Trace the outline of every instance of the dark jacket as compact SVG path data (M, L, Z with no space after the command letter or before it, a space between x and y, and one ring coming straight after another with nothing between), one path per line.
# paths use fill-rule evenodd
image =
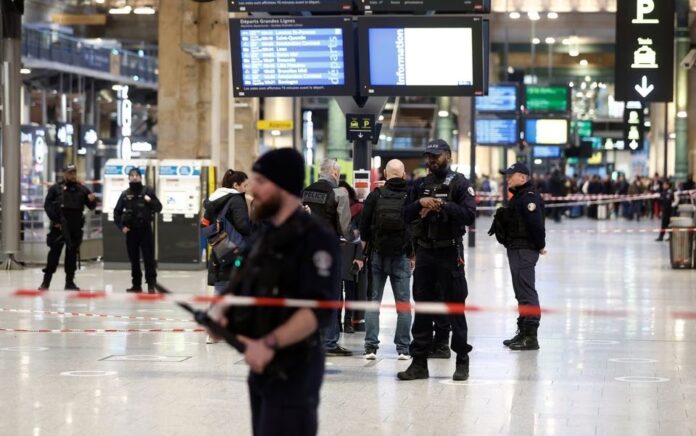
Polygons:
M373 238L374 214L380 194L377 189L369 194L364 203L364 206L359 225L361 240L365 242L369 245ZM387 181L382 189L387 189L396 192L402 192L407 193L409 189L408 183L404 179L394 178ZM404 240L404 254L410 257L414 255L413 245L407 225Z
M91 192L89 189L80 183L67 184L63 181L50 187L47 194L44 204L44 209L46 213L53 225L62 224L63 220L67 220L69 225L82 227L81 219L84 207L94 211L98 202L89 200L88 196ZM80 198L82 207L78 209L65 209L63 206L63 192L73 194ZM80 221L74 220L79 217Z
M225 218L235 229L238 233L244 237L249 237L252 233L252 225L250 221L248 209L244 194L238 192L227 188L219 188L208 199L204 201L204 214L201 223L203 227L213 224L229 200L230 204L225 217ZM212 261L208 263L208 284L213 285L218 282L227 281L229 277L232 267L220 267L215 265Z
M453 225L462 226L469 226L474 223L476 216L475 190L467 178L460 174L452 181L450 188L451 190L450 200L444 203L443 208ZM431 174L426 177L418 180L408 195L406 201L403 211L403 216L406 223L410 224L420 218L420 211L423 209L419 200L424 189L430 185L443 183L447 176L439 177L434 174ZM424 221L437 219L435 213L430 213Z
M539 193L535 191L531 182L516 188L510 190L513 194L510 204L510 208L514 209L517 215L521 217L526 229L530 241L536 251L544 249L546 245L545 238L544 203Z
M125 225L123 221L123 215L127 206L126 201L127 201L126 197L129 195L139 195L141 192L134 192L130 188L123 191L120 196L114 209L114 222L118 228L122 230ZM153 214L161 212L162 208L162 205L155 193L154 189L148 186L142 186L143 194L148 196L151 198L150 202L146 202L145 205L149 211L147 218L147 225L150 225L153 219Z

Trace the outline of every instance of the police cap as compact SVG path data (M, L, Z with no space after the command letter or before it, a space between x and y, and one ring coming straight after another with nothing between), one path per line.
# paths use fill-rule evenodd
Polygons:
M429 142L424 153L426 155L436 155L438 156L444 153L451 153L451 149L448 143L441 139L437 139Z
M76 172L76 166L73 164L68 164L63 168L63 172L66 173L72 172Z
M510 176L516 173L519 173L524 174L528 176L531 174L527 166L522 163L515 163L505 170L499 170L500 174L508 176Z

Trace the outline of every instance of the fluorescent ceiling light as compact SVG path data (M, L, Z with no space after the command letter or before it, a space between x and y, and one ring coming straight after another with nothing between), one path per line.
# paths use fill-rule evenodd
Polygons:
M521 16L522 15L518 12L510 12L509 17L511 19L516 20L520 18Z
M26 75L31 74L31 69L24 67L25 68L21 68L20 71L21 74Z
M547 14L547 18L553 20L554 20L560 17L559 16L558 13L554 12L550 12Z
M581 59L583 60L580 60L579 64L582 66L586 66L588 65L588 61L585 59Z
M142 7L137 7L133 10L134 14L141 15L152 15L156 13L155 9L150 6L144 6Z
M541 43L541 40L539 38L535 38L532 40L532 44L537 45Z
M545 40L546 44L553 45L551 44L555 44L556 41L555 38L551 37L547 37Z
M116 15L125 15L130 14L132 11L132 7L127 5L120 8L113 8L109 9L109 14Z
M438 116L441 118L445 118L449 116L449 112L446 110L441 110L438 112Z
M533 21L537 21L540 20L540 16L538 12L534 11L531 11L527 13L529 20Z
M680 111L677 113L677 117L680 118L687 118L688 116L687 112L685 111Z
M579 49L575 48L569 50L569 56L574 57L580 56L579 55L580 53Z

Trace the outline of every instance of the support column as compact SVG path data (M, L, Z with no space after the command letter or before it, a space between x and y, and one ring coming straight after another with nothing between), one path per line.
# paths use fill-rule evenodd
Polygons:
M271 121L294 121L295 117L293 101L293 97L266 97L263 102L263 119ZM300 126L295 125L293 130L277 130L279 131L267 130L263 131L263 145L271 149L284 148L289 148L293 147L294 136L293 133L295 129L300 129Z
M452 144L454 125L452 110L452 97L437 97L437 110L438 110L436 135L438 139L444 139L448 144ZM446 116L439 116L441 115L445 115L446 112Z
M22 84L20 73L21 63L21 10L17 10L12 2L2 2L0 13L2 21L2 101L3 105L2 118L2 190L1 194L2 204L2 245L3 253L6 257L4 265L7 270L19 265L14 257L19 253L20 247L20 114L21 110L20 91Z
M676 106L675 132L676 134L674 159L675 165L675 177L679 180L685 180L690 167L689 152L688 118L689 86L688 80L689 76L689 71L680 66L681 60L686 56L690 49L689 20L689 0L677 0L677 9L676 48L675 52L676 72L675 102Z
M350 154L351 146L346 137L346 118L335 98L329 99L328 113L328 117L326 137L327 148L326 153L326 158L341 159L350 159Z

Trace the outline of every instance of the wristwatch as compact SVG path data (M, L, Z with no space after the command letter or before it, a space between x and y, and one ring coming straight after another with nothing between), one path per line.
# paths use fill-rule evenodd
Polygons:
M274 351L278 351L278 344L277 339L273 333L269 334L263 338L263 342L266 347Z

